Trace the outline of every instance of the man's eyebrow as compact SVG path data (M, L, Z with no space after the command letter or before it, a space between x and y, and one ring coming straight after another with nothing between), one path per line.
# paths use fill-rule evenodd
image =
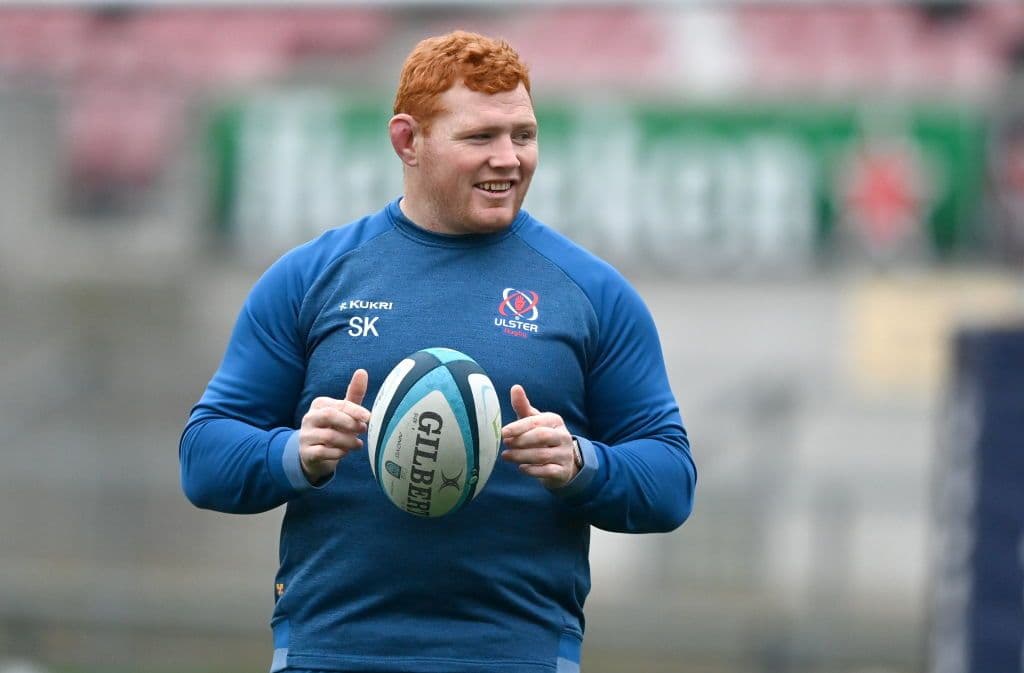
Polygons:
M502 124L498 123L473 125L463 129L463 133L469 133L490 132L501 131L510 127L516 130L527 129L536 129L538 125L536 121L524 121L511 124Z

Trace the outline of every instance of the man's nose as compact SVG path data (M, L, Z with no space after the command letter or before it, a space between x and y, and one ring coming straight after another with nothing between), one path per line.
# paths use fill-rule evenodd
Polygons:
M490 160L490 166L497 168L507 168L505 167L517 168L520 164L515 144L510 136L501 136L496 138L493 147L493 151Z

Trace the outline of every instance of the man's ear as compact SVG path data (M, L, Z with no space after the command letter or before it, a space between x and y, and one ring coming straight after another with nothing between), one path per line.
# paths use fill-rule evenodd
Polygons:
M389 122L389 132L391 143L395 152L405 165L414 166L418 165L417 149L415 141L417 137L421 132L421 128L413 117L408 114L402 113L394 116Z

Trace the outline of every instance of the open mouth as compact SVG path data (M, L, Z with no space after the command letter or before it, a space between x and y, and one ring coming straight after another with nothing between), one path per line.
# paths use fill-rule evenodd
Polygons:
M513 183L512 181L489 181L489 182L476 183L475 188L488 194L494 196L503 196L509 193L511 190Z

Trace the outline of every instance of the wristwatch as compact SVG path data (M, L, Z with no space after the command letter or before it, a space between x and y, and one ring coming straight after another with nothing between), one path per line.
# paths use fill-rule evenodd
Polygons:
M583 468L584 462L581 448L578 440L574 435L573 439L574 453L574 461L575 467L579 470Z

